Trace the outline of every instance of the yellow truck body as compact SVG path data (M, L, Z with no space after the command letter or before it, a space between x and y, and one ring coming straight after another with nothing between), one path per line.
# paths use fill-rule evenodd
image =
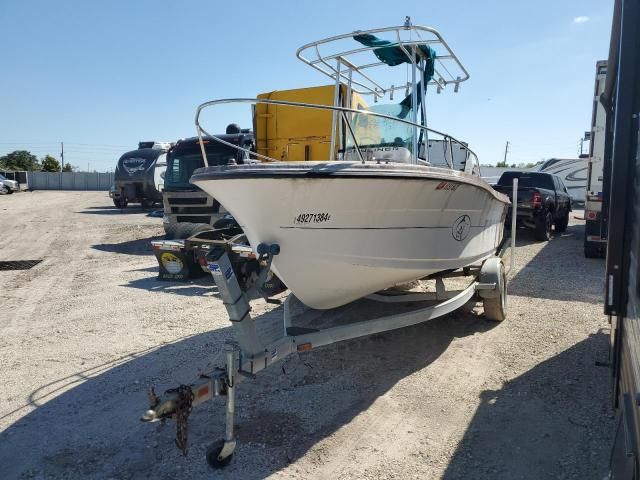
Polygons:
M336 157L330 154L332 116L334 111L260 103L257 103L255 110L254 129L255 133L257 153L282 161L325 161ZM269 92L258 95L258 99L266 99L333 106L335 85L322 86ZM352 93L351 109L366 109L367 105L358 94ZM341 105L345 107L346 87L342 84L340 93ZM340 129L340 138L344 138L344 122L337 122ZM336 139L335 154L340 147Z

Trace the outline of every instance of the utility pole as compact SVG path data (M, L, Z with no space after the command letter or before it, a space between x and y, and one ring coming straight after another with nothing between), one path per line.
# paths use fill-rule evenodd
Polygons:
M508 141L507 141L505 146L504 159L504 163L506 166L507 156L507 155L509 151L510 142Z
M61 171L63 171L64 167L64 146L62 141L61 143Z

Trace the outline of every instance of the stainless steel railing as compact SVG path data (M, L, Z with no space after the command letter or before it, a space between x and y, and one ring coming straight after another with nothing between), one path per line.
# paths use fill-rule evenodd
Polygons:
M444 158L449 168L454 168L453 159L453 148L455 144L467 152L463 172L479 174L479 167L476 154L464 143L447 134L405 119L366 110L353 109L345 107L266 99L242 98L232 98L208 101L198 106L195 118L196 130L199 139L203 157L207 166L208 162L203 141L203 134L217 142L243 152L252 157L269 162L282 161L229 142L205 130L200 123L200 118L203 111L208 108L226 104L237 104L244 103L252 105L263 104L331 111L340 116L345 127L345 134L351 137L352 147L356 153L358 159L363 162L366 160L362 153L359 142L351 121L354 115L364 115L370 117L399 123L418 131L423 131L426 139L434 140L433 135L439 135L450 153L445 153ZM430 164L426 159L426 153L424 159L419 158L420 152L414 147L411 152L413 164ZM337 160L335 148L326 160ZM340 150L344 153L346 147L346 139L343 139ZM335 145L336 129L332 130L332 145ZM426 151L430 146L423 142Z

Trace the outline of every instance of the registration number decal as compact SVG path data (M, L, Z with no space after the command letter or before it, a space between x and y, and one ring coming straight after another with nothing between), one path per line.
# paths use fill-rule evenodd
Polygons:
M297 215L294 219L294 223L298 224L321 223L329 221L331 217L329 213L324 212L322 213L302 213Z
M435 190L441 190L454 191L458 188L459 184L460 183L442 181L436 186Z

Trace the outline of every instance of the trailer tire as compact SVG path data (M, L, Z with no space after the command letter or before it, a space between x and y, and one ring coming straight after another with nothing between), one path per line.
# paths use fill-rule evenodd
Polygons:
M566 232L568 226L569 220L569 212L566 212L561 218L556 221L554 225L555 227L555 231L559 233L563 233Z
M219 455L224 447L224 440L218 440L209 446L206 451L206 460L210 467L217 469L223 468L229 464L233 456L233 453L223 459L219 459Z
M113 202L115 207L120 209L124 209L127 207L128 203L127 199L126 198L122 198L116 199L114 197Z
M480 290L480 295L483 299L483 305L485 317L490 321L500 322L506 320L507 294L507 288L506 275L503 262L497 257L493 257L486 260L482 266L479 278L481 283L496 283L496 290Z
M536 221L534 233L536 240L543 241L549 241L551 237L551 230L553 222L551 212L546 211L544 215Z

